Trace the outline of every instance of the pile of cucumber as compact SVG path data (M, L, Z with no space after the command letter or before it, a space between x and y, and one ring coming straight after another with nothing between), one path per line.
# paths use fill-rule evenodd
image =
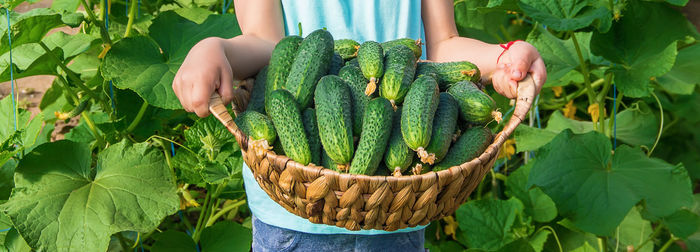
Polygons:
M334 40L327 30L316 30L306 37L290 36L283 38L273 50L269 64L257 74L253 91L246 111L236 118L237 125L252 140L305 166L311 163L342 172L370 175L401 175L409 172L416 174L447 169L471 160L481 154L492 141L492 132L484 124L500 119L494 100L473 84L479 81L480 73L475 65L467 61L440 63L418 61L422 53L421 41L405 38L382 43L368 41L361 44L349 39Z

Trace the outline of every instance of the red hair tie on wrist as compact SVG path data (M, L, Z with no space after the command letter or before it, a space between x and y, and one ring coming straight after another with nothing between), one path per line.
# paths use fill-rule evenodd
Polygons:
M499 44L500 47L504 49L498 57L497 60L497 65L502 55L516 42L522 42L522 40L514 40L516 41L511 41L505 44Z

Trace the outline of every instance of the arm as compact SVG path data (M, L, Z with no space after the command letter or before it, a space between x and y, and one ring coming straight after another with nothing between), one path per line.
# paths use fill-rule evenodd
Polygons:
M189 112L194 112L201 117L209 115L208 106L209 98L215 91L219 93L226 104L231 102L233 94L233 88L231 84L234 79L240 80L250 77L256 73L268 62L275 45L284 35L281 6L278 0L262 0L254 1L236 0L234 4L242 34L230 39L225 39L212 37L202 40L191 49L175 76L172 87L185 110Z
M447 0L422 0L422 17L425 29L426 38L427 56L429 60L441 62L467 60L477 65L481 72L483 81L492 81L497 92L509 98L516 98L517 82L523 79L527 73L531 73L539 91L546 79L546 71L544 63L536 49L527 42L516 42L501 57L497 65L497 59L504 49L496 44L490 44L470 38L459 37L454 19L454 8L453 1Z

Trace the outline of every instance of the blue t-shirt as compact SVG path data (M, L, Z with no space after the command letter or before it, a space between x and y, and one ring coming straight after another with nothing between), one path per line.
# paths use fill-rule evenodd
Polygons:
M325 28L337 39L353 39L361 43L369 40L382 42L400 38L420 38L425 42L421 14L421 0L281 0L287 35L299 35L298 26L301 22L303 37L317 29ZM244 181L249 207L256 218L267 224L301 232L319 234L356 234L365 235L390 233L382 230L370 230L352 231L334 226L313 223L289 212L271 199L262 189L254 178L249 168L244 164L242 173ZM426 226L402 229L394 232L408 232L422 229Z

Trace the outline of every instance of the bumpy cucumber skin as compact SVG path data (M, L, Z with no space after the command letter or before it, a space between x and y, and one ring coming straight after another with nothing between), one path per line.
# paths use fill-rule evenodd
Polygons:
M401 130L401 107L394 114L391 135L384 156L384 163L391 174L398 168L399 168L402 173L412 164L415 154L415 152L408 147L405 142Z
M484 124L489 122L494 119L493 113L496 111L496 106L495 102L492 98L482 91L473 83L466 81L462 81L451 85L447 92L453 96L457 102L460 108L460 117L464 120L476 124Z
M358 42L351 39L340 39L335 41L334 46L334 51L336 51L341 56L343 60L348 60L357 57L358 51L360 45Z
M354 152L352 124L352 110L350 90L345 82L338 76L329 75L321 78L315 91L315 95L314 99L316 106L316 113L320 137L323 147L335 164L342 165L349 165L352 159Z
M354 66L360 68L360 66L357 58L354 58L345 62L345 66Z
M455 83L460 81L464 81L479 82L481 75L480 71L476 65L470 62L466 61L458 61L456 62L422 62L419 64L433 65L438 72L438 81L442 89L445 90L450 84Z
M350 89L352 98L353 128L353 135L359 137L362 130L362 126L364 110L371 98L364 93L367 83L367 79L365 79L359 67L351 66L344 66L339 73L339 77L344 80Z
M338 75L340 69L344 66L344 62L340 55L336 52L335 51L331 60L331 64L328 73L330 75Z
M255 111L261 113L265 113L265 103L266 81L268 69L268 66L264 66L258 73L255 78L254 83L253 90L252 88L250 99L246 109L248 111Z
M460 136L456 143L454 143L443 160L433 167L433 171L438 171L447 169L451 167L460 165L473 159L481 155L491 143L493 139L493 136L489 128L477 126L469 129Z
M291 69L292 64L298 52L299 47L304 39L299 36L287 36L279 41L273 50L271 56L266 78L265 97L269 97L270 93L273 91L284 88Z
M402 103L414 77L416 66L416 59L412 51L407 47L402 45L398 45L387 51L384 60L386 67L384 75L381 81L379 88L381 96L386 98L396 105Z
M357 59L361 69L365 77L369 80L373 78L378 79L382 77L384 72L384 61L383 63L384 52L381 45L377 42L373 41L367 41L362 43L358 51Z
M333 55L333 37L327 30L319 29L308 35L303 41L299 47L297 55L292 64L289 75L285 84L285 88L293 94L297 101L301 109L308 107L313 99L314 91L316 85L320 78L328 73Z
M453 138L456 128L459 108L454 98L449 93L440 93L439 102L433 121L431 139L428 145L425 149L428 153L434 155L434 159L429 162L426 159L421 161L431 164L439 162L444 158L447 153Z
M404 140L409 147L415 151L420 151L420 148L426 148L430 141L432 132L433 121L439 100L439 92L437 82L432 78L425 76L415 80L407 94L401 117L401 129Z
M318 127L315 110L311 108L306 108L302 114L302 119L304 126L306 134L308 138L309 147L311 152L311 163L319 165L321 164L321 146Z
M333 170L338 171L337 168L336 164L333 161L328 155L327 151L326 150L322 148L321 153L322 157L321 158L321 163L323 167L329 169Z
M254 140L267 140L268 145L272 145L275 141L277 137L276 131L272 121L266 116L256 111L246 111L238 115L234 120L237 126L249 137Z
M394 112L390 102L382 97L378 97L369 102L364 113L362 132L355 155L350 166L350 174L357 174L373 175L382 159L389 138L391 133L391 127L393 112Z
M311 153L303 123L301 112L292 94L283 89L272 91L268 99L266 110L268 111L276 130L283 148L288 157L297 162L306 165L311 161Z
M414 78L416 79L423 76L428 76L433 78L437 81L441 91L447 90L445 85L445 89L443 89L443 87L439 79L438 71L433 64L425 64L425 62L418 62L417 65Z
M414 54L415 58L420 58L422 54L422 44L419 40L415 40L408 38L400 38L402 39L397 39L381 43L385 51L387 51L391 48L395 47L399 45L403 45L409 48Z

